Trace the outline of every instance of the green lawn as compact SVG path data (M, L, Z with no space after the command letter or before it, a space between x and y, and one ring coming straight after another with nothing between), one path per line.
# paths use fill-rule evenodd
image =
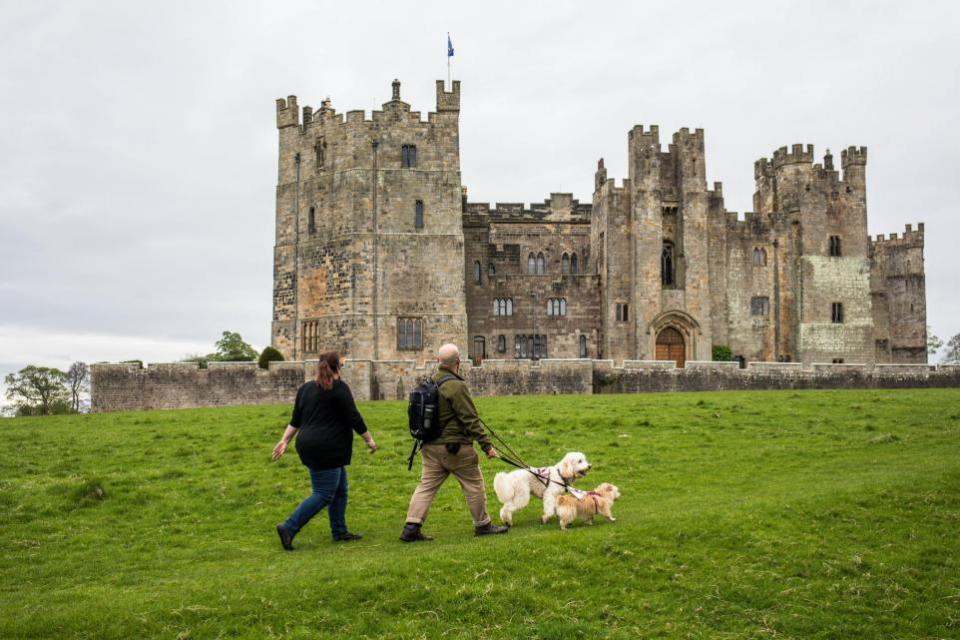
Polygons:
M365 540L344 545L330 543L325 512L302 531L293 554L281 551L274 528L308 492L308 478L293 450L278 463L268 462L290 410L279 406L0 420L0 638L363 638L960 638L960 390L871 391L733 392L616 396L483 398L476 401L483 417L532 463L553 463L567 450L584 450L595 469L580 487L611 481L624 493L614 510L619 520L560 531L556 524L538 525L539 501L517 515L515 528L505 536L476 539L457 483L445 484L425 527L435 542L406 546L397 540L417 473L405 471L409 442L401 402L365 403L360 408L382 449L371 457L356 438L348 522ZM492 515L499 509L489 480L507 465L484 461Z

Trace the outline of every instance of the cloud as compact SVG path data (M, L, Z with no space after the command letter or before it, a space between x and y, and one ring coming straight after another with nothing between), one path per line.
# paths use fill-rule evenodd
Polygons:
M463 81L461 153L463 179L473 201L541 201L552 191L571 191L584 203L591 200L594 163L604 156L611 178L626 175L626 133L635 123L659 124L665 137L681 126L706 128L708 180L723 180L728 209L750 209L753 161L785 143L812 142L820 153L854 144L869 146L868 187L870 234L902 231L904 223L926 221L928 314L935 331L944 337L960 332L960 301L952 290L960 275L950 242L960 231L954 211L960 190L954 175L960 125L960 43L955 34L960 11L954 3L736 3L612 4L487 2L473 7L438 1L416 5L300 2L139 3L102 1L95 3L37 2L8 5L0 31L0 56L9 63L0 81L0 323L37 330L0 350L0 359L15 364L74 352L48 350L49 336L74 336L89 360L137 356L111 347L110 337L168 344L210 345L223 329L237 330L259 347L270 341L277 138L273 99L293 93L314 107L328 94L339 111L377 108L390 97L390 80L400 77L404 99L423 112L434 108L434 80L446 76L446 32L456 45L452 74Z

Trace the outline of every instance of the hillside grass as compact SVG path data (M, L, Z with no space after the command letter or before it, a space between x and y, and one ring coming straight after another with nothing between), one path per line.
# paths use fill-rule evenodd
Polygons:
M289 408L278 406L15 419L0 422L0 638L567 638L958 638L960 625L960 390L740 392L612 396L480 398L480 414L533 464L551 464L569 450L583 450L595 467L581 488L612 481L624 494L614 507L617 523L578 524L566 532L538 524L539 501L517 515L514 529L505 536L476 538L456 481L445 484L424 528L436 541L406 546L397 540L418 474L405 469L410 445L401 402L363 403L360 408L382 449L369 456L356 438L347 524L366 536L360 543L332 544L324 512L302 531L292 554L281 551L274 529L308 493L308 476L293 451L275 464L268 457L289 416ZM502 462L483 461L492 516L499 510L490 481Z

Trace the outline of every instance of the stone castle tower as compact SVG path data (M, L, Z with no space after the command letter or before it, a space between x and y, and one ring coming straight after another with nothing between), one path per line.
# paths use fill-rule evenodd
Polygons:
M366 120L363 110L338 114L326 99L316 113L306 105L300 112L295 95L277 101L277 126L279 130L279 176L277 193L272 344L290 359L308 359L333 348L353 359L390 360L430 357L443 339L465 344L467 324L462 270L449 268L464 262L459 144L459 81L447 92L442 82L437 82L437 108L424 119L400 98L400 83L394 80L391 100Z
M326 100L318 112L297 108L296 97L276 101L280 145L273 331L273 344L289 358L308 359L325 349L337 349L352 359L429 361L442 341L459 343L475 359L601 358L623 360L710 360L714 346L727 345L741 363L757 361L867 363L926 362L926 317L923 260L923 227L872 241L867 234L865 146L845 149L837 172L830 151L816 164L812 145L784 147L755 163L754 211L741 217L725 209L721 184L706 185L704 130L680 129L663 150L657 126L636 126L627 134L628 175L618 187L599 160L592 205L579 203L571 194L554 193L540 205L468 203L459 172L459 81L449 91L437 81L437 109L424 120L400 99L399 82L393 82L393 98L367 120L361 110L338 115Z

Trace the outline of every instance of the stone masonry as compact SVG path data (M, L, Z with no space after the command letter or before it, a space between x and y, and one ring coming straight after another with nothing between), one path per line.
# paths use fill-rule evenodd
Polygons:
M581 359L506 359L485 361L479 366L464 365L464 374L474 396L628 393L670 391L844 388L923 388L960 386L960 365L892 364L877 365L777 363L754 362L742 369L736 363L690 361L681 369L672 361L645 361L627 360L618 365L609 360ZM299 386L316 375L316 362L271 362L269 370L259 369L256 363L212 363L204 370L195 363L152 364L145 368L135 364L96 364L91 367L92 412L170 409L235 405L292 404ZM412 361L379 361L346 360L341 374L358 400L402 400L420 377L432 373L433 365L420 365Z
M728 346L742 366L754 362L862 364L926 362L926 315L923 257L923 225L873 240L867 234L865 147L849 147L841 152L839 171L829 150L817 163L812 144L783 147L755 163L754 211L741 216L725 209L721 182L707 188L704 130L679 129L663 149L658 126L634 126L627 135L628 176L618 185L599 160L590 205L556 192L539 205L470 203L461 180L459 150L460 83L436 83L436 110L423 117L400 98L400 83L394 80L391 100L367 117L362 110L337 113L328 98L316 112L292 96L276 101L279 145L272 343L290 360L306 360L333 348L352 360L432 362L438 345L452 340L475 360L610 359L619 365L632 360L708 361L715 346Z

